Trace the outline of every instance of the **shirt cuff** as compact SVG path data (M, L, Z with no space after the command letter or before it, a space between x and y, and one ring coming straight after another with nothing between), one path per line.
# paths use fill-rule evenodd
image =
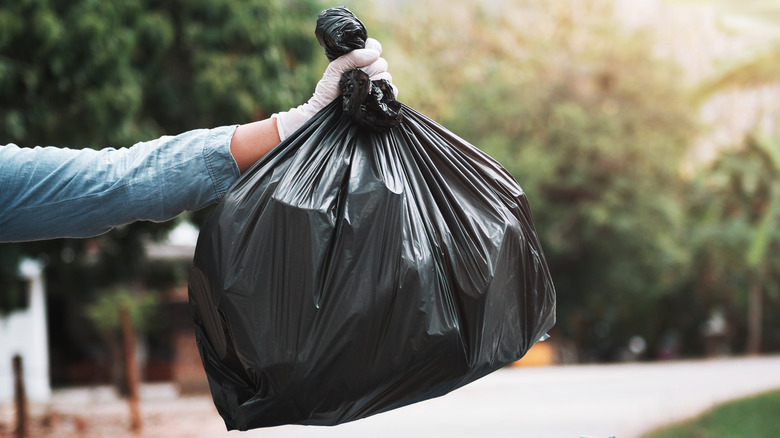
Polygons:
M223 198L232 184L236 181L240 174L237 164L230 151L230 146L233 135L239 125L232 125L211 129L209 132L207 140L204 142L203 155L214 190L215 199L219 200Z

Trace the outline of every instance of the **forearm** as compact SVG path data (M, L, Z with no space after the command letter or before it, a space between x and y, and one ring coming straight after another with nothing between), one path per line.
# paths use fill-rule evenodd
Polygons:
M231 154L231 139L236 127L224 127L211 130L198 130L137 144L128 149L78 150L51 148L21 148L11 145L0 148L0 242L34 240L63 237L88 237L103 233L114 227L140 220L162 221L170 219L184 211L199 209L220 199L238 176L239 171Z
M233 135L230 145L230 151L237 165L240 172L243 173L278 144L280 143L280 139L275 119L271 118L264 120L238 126Z

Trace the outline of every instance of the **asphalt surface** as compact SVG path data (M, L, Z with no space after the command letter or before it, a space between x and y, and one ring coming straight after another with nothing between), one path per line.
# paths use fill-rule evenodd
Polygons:
M774 389L780 388L780 356L768 357L632 364L503 369L445 396L336 427L285 426L246 432L232 432L218 435L226 437L296 438L301 437L391 437L413 438L447 437L578 438L584 436L602 438L633 438L662 425L695 416L718 403Z
M537 368L506 368L442 397L335 427L285 426L242 432L227 432L209 396L180 397L172 384L143 385L141 392L141 408L144 425L141 435L128 432L128 403L117 397L112 387L73 388L57 390L47 403L31 403L36 438L310 438L440 438L504 438L609 438L634 438L660 426L695 416L718 403L780 388L780 355L748 358L610 365L560 366ZM14 409L12 403L0 403L0 437L9 436L14 422Z

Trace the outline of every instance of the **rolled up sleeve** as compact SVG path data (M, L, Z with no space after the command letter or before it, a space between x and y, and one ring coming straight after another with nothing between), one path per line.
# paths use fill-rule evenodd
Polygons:
M129 148L96 150L88 149L76 150L51 147L21 148L14 145L0 146L0 242L37 240L64 237L88 237L101 234L117 226L141 220L166 221L187 210L197 210L221 199L240 174L230 152L230 142L236 126L226 126L221 128L197 130L136 144Z

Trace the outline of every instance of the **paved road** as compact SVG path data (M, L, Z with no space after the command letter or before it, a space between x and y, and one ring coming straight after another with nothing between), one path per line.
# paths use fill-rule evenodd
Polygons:
M332 428L287 426L243 433L231 432L221 436L246 438L365 437L421 438L442 437L578 438L582 436L627 438L638 437L644 432L663 424L694 416L716 403L780 387L780 357L771 357L641 364L548 367L544 368L514 368L501 370L443 397Z
M425 438L578 438L582 436L602 438L634 438L655 427L697 415L717 403L773 389L780 389L780 356L767 357L637 364L577 366L559 366L543 368L512 368L504 369L442 397L336 427L287 426L243 432L226 432L209 396L178 398L172 385L146 385L142 388L144 433L140 436L127 433L127 403L116 398L110 387L57 391L49 403L33 406L34 413L56 412L60 415L59 426L44 437L183 438ZM0 436L9 429L13 416L12 404L0 404ZM84 424L84 431L79 432L77 418Z

